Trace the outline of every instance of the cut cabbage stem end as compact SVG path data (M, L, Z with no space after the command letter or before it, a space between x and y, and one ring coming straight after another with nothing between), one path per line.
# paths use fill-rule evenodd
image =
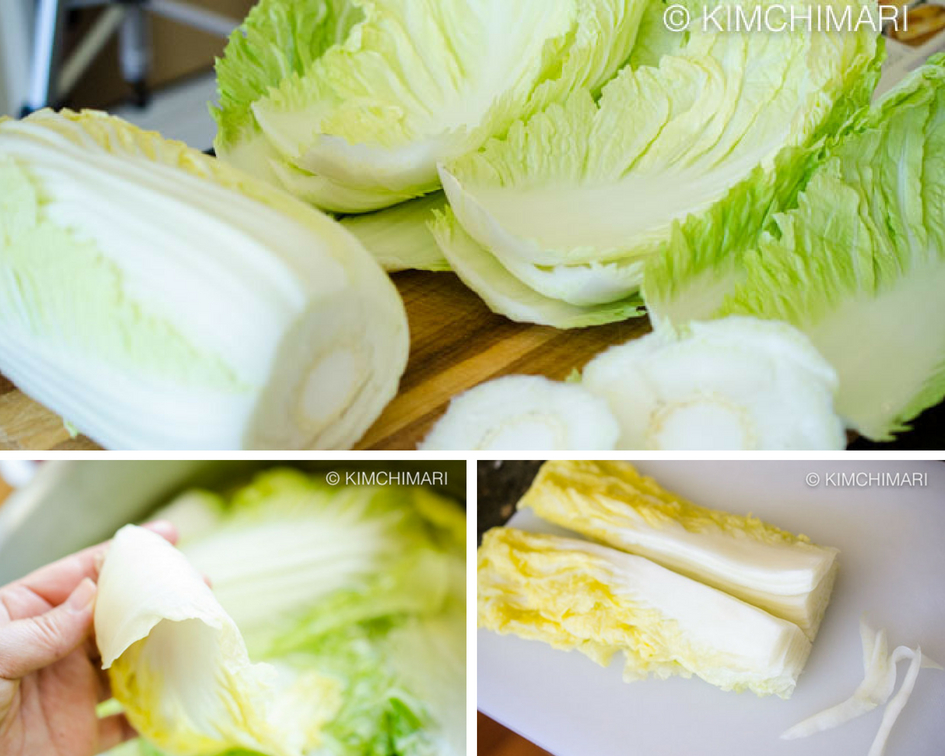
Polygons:
M604 401L590 394L577 384L558 382L538 376L508 376L484 383L453 399L447 411L419 447L425 450L522 450L613 449L620 430Z

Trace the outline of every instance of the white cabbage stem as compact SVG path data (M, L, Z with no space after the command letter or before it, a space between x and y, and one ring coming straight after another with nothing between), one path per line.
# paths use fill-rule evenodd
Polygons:
M898 647L889 654L885 630L873 631L865 620L861 620L860 632L863 645L865 677L851 698L809 717L783 733L780 738L787 740L805 737L837 727L874 709L878 706L887 704L880 727L867 756L883 756L888 738L892 728L911 696L920 668L933 668L941 670L942 666L922 654L921 648ZM910 663L899 691L893 696L897 673L896 665L899 661L909 659Z

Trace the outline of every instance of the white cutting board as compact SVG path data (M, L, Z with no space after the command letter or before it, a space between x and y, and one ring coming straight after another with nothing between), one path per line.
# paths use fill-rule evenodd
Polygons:
M480 630L478 634L478 705L481 711L558 756L865 756L882 717L880 708L842 727L801 740L783 741L777 736L795 722L850 696L863 677L858 619L864 612L876 628L887 628L891 646L920 644L930 656L945 665L945 464L938 462L757 462L642 462L635 465L667 488L697 503L737 513L753 513L774 524L841 550L840 572L831 603L806 668L790 701L724 692L696 678L622 683L619 658L606 670L579 653L558 651L544 644ZM886 756L943 756L945 752L945 672L922 669L911 699L890 735ZM825 487L827 473L858 472L927 472L927 488ZM521 512L510 523L523 529L565 533ZM820 475L821 485L811 488L804 479L810 472ZM898 665L901 682L907 662Z

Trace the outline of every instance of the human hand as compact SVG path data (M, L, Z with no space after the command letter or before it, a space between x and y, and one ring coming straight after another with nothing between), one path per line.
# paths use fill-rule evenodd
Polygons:
M62 559L0 589L0 756L93 756L137 736L122 714L98 720L95 705L111 697L108 678L102 667L93 634L93 615L99 569L109 546L107 542ZM178 538L175 527L166 521L145 525L174 544Z

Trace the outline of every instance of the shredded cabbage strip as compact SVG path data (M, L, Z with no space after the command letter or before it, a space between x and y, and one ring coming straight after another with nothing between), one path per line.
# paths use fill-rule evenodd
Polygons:
M942 666L923 654L920 647L912 648L900 645L890 654L888 650L886 630L874 631L865 621L861 619L861 633L864 655L864 679L850 698L802 721L781 734L781 738L787 740L801 738L837 727L870 711L882 704L887 704L880 727L871 746L868 756L883 756L888 738L894 724L911 696L920 668L932 668L942 670ZM911 660L899 691L893 696L897 674L896 663L906 659Z

